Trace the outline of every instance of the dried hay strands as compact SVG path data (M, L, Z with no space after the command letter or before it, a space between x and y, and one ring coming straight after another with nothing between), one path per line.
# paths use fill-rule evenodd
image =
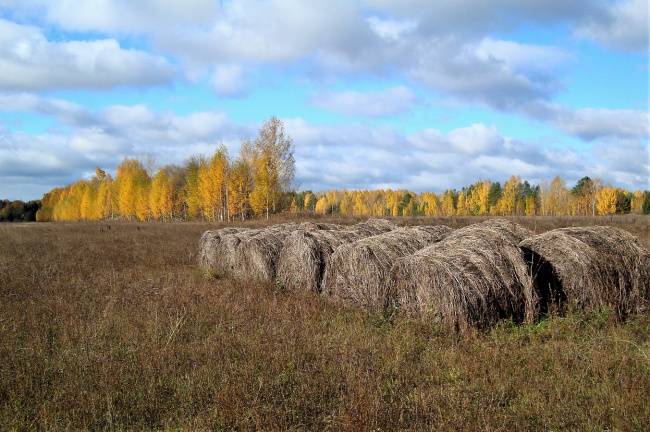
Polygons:
M377 235L389 232L397 229L399 227L389 220L377 218L370 218L370 219L352 226L348 229L359 232L362 232L369 236Z
M238 232L222 237L221 241L217 246L214 261L214 267L216 274L224 276L231 275L234 273L237 265L236 258L236 253L240 243L244 240L253 237L259 233L262 229L250 229Z
M585 311L593 311L605 306L610 308L619 318L647 312L650 300L650 252L642 246L636 237L621 229L603 226L573 227L556 229L524 240L520 244L532 269L541 301L540 306L542 312L548 309L551 303L566 301Z
M380 310L386 306L388 301L385 280L393 264L396 259L413 253L442 239L453 230L445 225L435 227L422 227L402 228L382 234L369 237L338 247L332 255L325 271L322 290L324 294L362 307L372 312Z
M277 269L277 278L279 282L285 289L294 290L305 290L320 294L324 272L330 257L338 246L350 243L366 237L391 231L398 227L386 219L370 219L364 222L351 226L342 227L338 230L334 229L313 231L307 232L301 229L291 233L285 242L278 258Z
M521 242L524 239L532 236L535 234L528 229L510 220L502 218L490 218L476 225L501 230L504 234L508 236L517 243Z
M316 222L307 221L299 224L298 229L303 230L307 230L311 231L318 230L341 230L346 228L342 225L328 223Z
M291 223L274 225L258 231L253 235L242 238L236 247L236 251L229 256L234 260L231 264L231 269L235 278L242 280L251 279L266 281L273 281L275 277L277 260L281 249L284 242L290 233L299 229L300 224Z
M479 223L456 230L440 242L396 261L388 279L389 298L397 302L407 316L424 316L448 328L461 332L474 328L483 330L488 328L500 319L510 318L518 322L531 318L536 301L524 256L510 234L499 228L492 228Z
M198 257L200 269L201 268L208 271L217 273L217 263L220 243L226 236L248 230L248 228L229 228L231 227L207 231L203 233L199 242L199 250Z
M313 231L297 230L290 234L285 241L278 259L277 270L277 277L279 282L285 289L294 290L305 290L320 294L322 280L328 260L338 246L350 243L370 235L368 230L357 231L352 229L350 230L325 230Z

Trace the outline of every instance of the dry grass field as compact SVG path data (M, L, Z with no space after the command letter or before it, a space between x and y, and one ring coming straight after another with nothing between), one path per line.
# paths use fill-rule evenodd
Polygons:
M552 316L527 326L502 322L489 331L457 335L402 316L399 311L372 314L331 302L310 292L285 291L273 284L242 284L229 278L215 279L200 273L197 263L198 242L203 232L227 224L102 222L84 223L0 224L0 429L5 430L504 430L645 430L650 422L650 317L638 317L616 323L606 311ZM649 217L631 215L611 218L522 218L515 221L538 233L557 227L603 224L626 229L650 247ZM395 218L397 225L443 224L456 228L481 220L477 218ZM316 218L291 215L267 221L246 222L245 227ZM322 218L317 220L350 225L361 219Z

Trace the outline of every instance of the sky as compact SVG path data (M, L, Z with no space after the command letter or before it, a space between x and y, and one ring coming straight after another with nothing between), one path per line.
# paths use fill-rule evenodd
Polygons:
M222 141L234 159L243 139L254 139L262 123L273 116L281 119L295 146L296 190L388 189L441 192L487 179L503 182L513 174L536 185L560 175L571 188L582 176L599 177L615 186L633 191L650 189L649 40L648 0L219 0L0 0L0 199L38 200L48 191L92 176L97 166L114 175L116 167L126 157L152 157L158 165L181 164L191 155L212 155Z

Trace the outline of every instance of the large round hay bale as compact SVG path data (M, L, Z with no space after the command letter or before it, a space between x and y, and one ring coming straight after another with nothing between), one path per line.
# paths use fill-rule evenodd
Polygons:
M365 233L366 236L371 236L389 232L397 229L399 227L389 220L377 218L370 218L370 219L352 226L348 229L362 233Z
M512 239L512 235L499 228L492 228L483 224L475 224L454 231L441 241L411 255L396 260L388 279L389 299L394 300L408 316L424 316L446 327L462 332L472 328L487 329L500 319L511 318L518 323L531 315L536 302L523 253Z
M532 236L535 234L528 229L510 220L502 218L490 218L482 222L474 225L486 227L502 231L503 234L509 237L514 241L518 243L524 239Z
M346 228L342 225L327 223L306 221L299 224L298 229L303 230L313 231L318 230L339 230Z
M354 226L347 230L323 230L313 231L297 230L290 234L285 241L278 259L277 270L277 279L284 288L290 290L303 290L320 293L322 280L329 258L337 247L370 236L370 232L365 229L357 231Z
M277 260L281 249L284 242L290 233L299 229L301 224L295 223L285 223L271 226L257 231L252 236L245 236L236 246L236 251L229 257L234 261L229 264L234 277L241 280L252 279L263 281L273 281L275 277Z
M226 236L248 230L248 228L234 228L228 227L204 232L199 242L199 252L198 254L199 266L203 269L211 272L218 273L217 268L217 259L219 251L219 247L222 240Z
M216 247L216 253L214 257L214 272L219 275L224 276L232 276L235 272L237 264L236 254L240 243L249 238L253 237L259 233L262 229L250 229L223 236L220 243Z
M635 237L623 230L613 227L595 226L593 227L573 227L556 229L524 240L519 245L523 250L530 265L540 300L540 309L543 313L555 302L561 303L566 302L585 311L592 311L607 306L620 318L633 314L638 314L648 310L650 291L650 253Z
M402 228L382 234L369 237L338 247L331 256L326 268L322 286L324 294L359 306L373 312L379 311L387 305L387 291L385 281L389 271L396 259L413 253L442 239L453 230L446 226L436 226L434 227L422 227Z

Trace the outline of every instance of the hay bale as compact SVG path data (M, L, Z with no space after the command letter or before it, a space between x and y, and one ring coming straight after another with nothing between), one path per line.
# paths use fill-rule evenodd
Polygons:
M461 332L474 328L483 330L488 328L500 319L511 318L517 322L532 318L532 311L536 302L524 255L512 239L512 234L498 227L494 228L481 224L474 224L455 231L438 243L395 261L387 282L390 300L395 300L407 316L425 316L448 328Z
M285 241L278 258L277 271L278 282L286 289L291 290L305 290L320 294L323 275L329 258L337 247L370 236L369 230L364 229L357 231L352 226L350 230L325 230L313 231L297 230L290 234Z
M370 311L375 312L385 307L388 301L385 280L393 264L396 259L413 253L442 239L452 231L448 226L437 226L435 227L421 227L403 228L358 240L352 243L338 247L331 256L326 268L323 280L323 294L363 307Z
M286 239L278 259L277 270L277 277L279 282L285 289L294 290L305 290L320 294L324 272L330 257L338 246L350 243L360 239L394 230L398 227L386 219L370 219L361 223L347 227L342 227L338 230L332 229L324 231L318 231L306 232L302 229L294 232Z
M203 233L199 242L199 255L198 253L199 266L203 269L211 272L218 273L217 268L217 263L220 243L221 243L224 237L237 233L248 230L248 228L229 228L231 227L207 231Z
M650 298L650 253L635 237L623 230L613 227L596 226L592 227L573 227L557 229L525 239L520 245L532 269L536 289L540 298L540 310L543 314L555 301L561 304L567 302L585 311L593 311L605 306L610 308L619 318L642 313L648 310Z
M271 226L257 231L252 235L242 237L236 246L235 252L230 254L230 258L233 260L230 264L230 268L234 277L241 280L253 279L261 281L273 281L275 278L277 260L284 241L292 232L300 229L300 224L294 223L288 223Z
M220 243L216 246L216 252L214 256L214 272L221 276L230 276L234 274L236 269L237 263L236 255L238 247L241 242L258 234L262 229L250 229L223 236Z
M370 218L370 219L352 226L348 229L355 231L364 233L368 236L378 235L395 230L399 227L389 220L384 219L374 218Z
M307 221L299 224L298 229L303 230L313 231L322 230L338 230L345 229L344 225L332 224L328 223L316 222Z
M490 218L480 223L474 225L482 226L494 229L500 230L514 241L518 243L525 239L534 235L534 233L528 229L516 223L504 218Z

